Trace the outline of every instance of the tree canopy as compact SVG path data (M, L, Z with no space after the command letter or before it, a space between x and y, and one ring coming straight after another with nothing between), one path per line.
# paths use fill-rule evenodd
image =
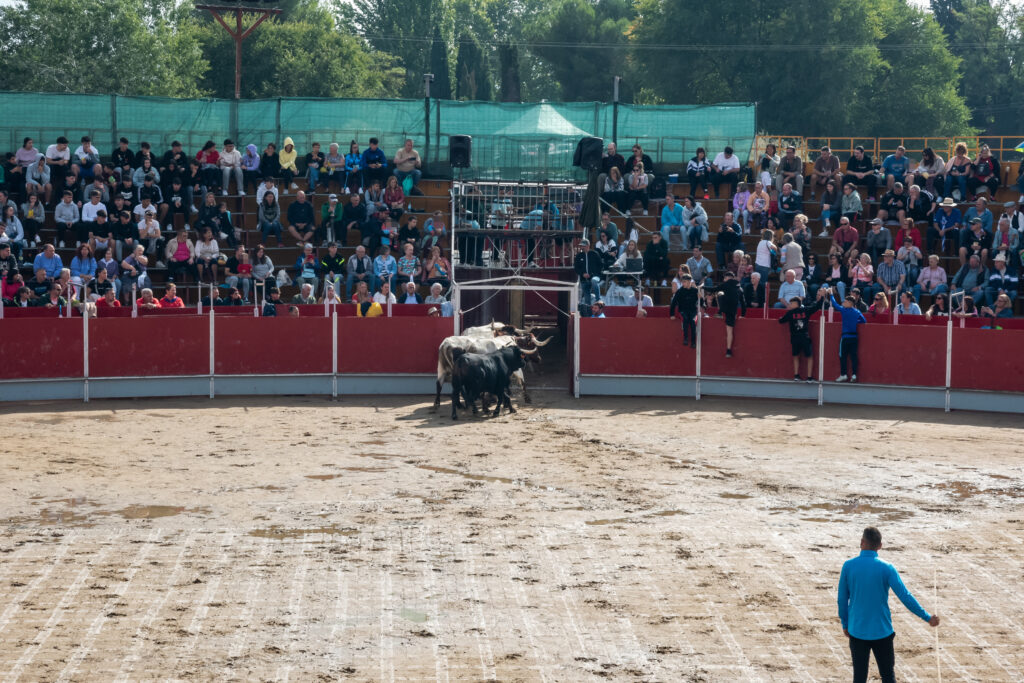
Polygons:
M424 73L434 73L433 97L509 101L549 99L567 101L610 101L613 76L622 76L621 101L646 104L757 103L759 130L782 134L870 136L1020 133L1024 86L1024 9L1008 0L932 0L927 10L905 0L789 0L719 0L713 3L670 0L278 0L284 13L258 27L243 45L242 97L252 98L284 96L422 98ZM232 40L210 15L181 0L23 0L0 11L0 89L231 98L234 91Z

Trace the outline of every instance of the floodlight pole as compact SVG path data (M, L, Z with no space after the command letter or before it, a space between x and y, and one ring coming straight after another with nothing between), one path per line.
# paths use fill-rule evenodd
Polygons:
M209 11L212 15L228 33L233 38L235 45L235 100L240 100L240 83L242 62L241 57L241 49L242 43L259 25L272 16L282 13L282 9L244 6L206 5L196 4L196 9ZM256 21L249 27L243 31L242 24L242 16L246 13L258 15ZM235 14L235 29L230 27L221 14L226 10Z
M617 137L619 98L619 88L622 77L616 75L613 79L613 117L612 140L616 145L618 144Z

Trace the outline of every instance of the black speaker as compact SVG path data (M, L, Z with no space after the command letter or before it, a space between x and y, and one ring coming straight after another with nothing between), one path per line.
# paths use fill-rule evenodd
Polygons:
M472 140L471 136L463 135L452 135L449 139L449 162L451 167L460 168L466 168L471 166L471 150Z
M602 156L604 148L604 142L602 138L592 137L586 137L579 140L574 158L574 165L590 170L595 170L601 167Z

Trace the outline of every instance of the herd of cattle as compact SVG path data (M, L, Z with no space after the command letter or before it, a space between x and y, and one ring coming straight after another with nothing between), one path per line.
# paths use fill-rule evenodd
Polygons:
M524 402L529 403L523 370L527 362L539 362L540 358L538 349L550 343L551 339L540 342L531 332L500 323L494 323L484 326L468 328L461 335L446 338L439 347L435 407L440 405L442 386L446 380L451 382L452 420L458 419L457 407L471 407L473 414L477 413L476 401L480 399L484 412L488 410L489 397L497 400L493 415L499 416L502 405L508 406L509 412L516 412L511 404L510 387L514 383L522 387Z

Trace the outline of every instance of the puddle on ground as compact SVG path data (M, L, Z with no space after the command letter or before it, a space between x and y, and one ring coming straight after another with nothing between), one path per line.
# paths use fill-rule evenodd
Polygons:
M321 527L309 528L286 528L275 526L263 529L255 529L248 532L249 536L276 540L299 539L313 535L327 535L354 536L359 532L355 529L347 528L341 528L335 525Z
M877 515L881 521L890 522L904 520L914 515L912 511L881 507L855 501L851 503L820 503L798 506L778 507L769 509L771 514L778 514L786 512L802 512L823 511L844 514L866 514ZM834 518L814 517L801 517L801 521L826 522L842 521Z
M587 525L608 525L628 522L635 518L622 517L624 518L603 519L593 520L589 520L584 523Z
M431 471L441 473L457 475L470 480L479 481L484 481L496 483L514 484L521 483L516 480L508 478L493 476L477 475L471 474L448 468L429 465L416 465L417 468Z
M990 495L1005 496L1013 498L1017 498L1024 497L1024 487L1020 486L1009 488L987 488L983 489L974 484L963 481L953 481L951 482L945 482L933 485L933 488L939 489L947 492L958 499L963 500L979 495ZM1001 475L988 475L986 476L1002 479L1012 479Z
M209 513L210 509L205 507L188 509L182 506L144 505L131 505L119 510L99 510L102 504L83 497L46 500L50 504L63 504L65 508L57 509L47 508L40 511L37 516L12 517L1 521L5 524L28 524L35 523L46 526L65 526L83 528L93 528L100 518L116 516L131 520L152 519L179 515L185 512L200 513Z
M606 519L602 519L586 521L585 524L590 525L605 525L621 523L633 521L637 521L645 517L664 517L680 515L688 515L688 512L681 510L665 510L661 511L649 512L638 516ZM569 508L572 509L584 509L582 508Z
M403 607L399 613L400 617L416 623L425 623L429 618L427 614L418 611Z
M721 498L739 500L749 499L753 497L752 495L735 493L720 493L719 496Z
M127 519L148 519L172 516L177 515L185 511L185 508L180 506L151 506L130 506L116 513Z
M427 497L405 492L400 492L393 495L397 498L418 499L425 503L442 505L450 503L449 499Z

